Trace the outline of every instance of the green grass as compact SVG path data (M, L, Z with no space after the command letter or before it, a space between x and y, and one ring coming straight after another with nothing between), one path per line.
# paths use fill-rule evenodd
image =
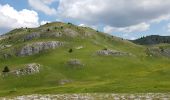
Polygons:
M22 42L12 43L14 47L18 47L18 48L24 44L29 43L40 41L51 41L49 40L65 41L67 44L63 47L58 48L54 50L48 50L36 55L25 57L13 57L8 59L4 59L0 58L0 69L3 70L4 65L8 65L10 69L15 69L25 64L32 63L37 63L41 64L41 72L37 74L30 75L17 77L11 76L3 78L0 75L0 96L7 96L28 94L39 93L53 93L51 94L60 93L122 93L134 93L163 92L170 92L170 59L163 57L147 57L145 51L146 47L142 46L136 45L125 40L122 40L118 38L104 37L104 33L95 33L95 35L87 38L82 39L79 37L71 38L67 37L55 38L46 38L36 39L23 43ZM120 57L106 56L100 56L96 55L96 51L105 48L105 47L130 53L135 56L124 56ZM80 59L85 66L82 68L71 68L67 64L68 59ZM59 85L58 82L63 79L73 80L72 82L64 85ZM96 32L92 30L87 28L82 28L78 31L83 32L86 30L93 32ZM79 46L83 46L85 48L78 50L74 48ZM69 48L73 48L73 53L68 53ZM45 28L49 26L42 26L40 27ZM65 27L69 27L65 23ZM17 36L16 36L16 38L22 38ZM73 25L72 28L76 29ZM4 43L6 43L7 39Z

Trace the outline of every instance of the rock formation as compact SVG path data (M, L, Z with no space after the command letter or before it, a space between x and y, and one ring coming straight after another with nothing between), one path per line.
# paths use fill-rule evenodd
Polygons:
M27 35L26 35L24 39L24 41L29 40L31 40L35 38L39 38L40 36L40 34L38 33L32 33Z
M28 64L26 65L22 68L14 70L12 70L9 72L4 73L2 74L3 76L4 77L9 75L18 76L28 75L36 73L39 73L40 71L40 69L41 65L36 63L30 63L32 64Z
M27 56L39 53L42 51L50 49L54 49L63 45L64 43L63 42L55 41L51 41L47 42L37 42L30 44L27 45L22 48L17 55L20 56Z
M154 47L152 48L147 48L146 51L147 55L150 56L161 56L170 57L170 48L164 48Z

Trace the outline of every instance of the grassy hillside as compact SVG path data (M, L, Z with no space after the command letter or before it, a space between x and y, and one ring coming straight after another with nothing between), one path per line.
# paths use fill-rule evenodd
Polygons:
M51 23L32 29L24 28L13 30L2 37L4 38L0 40L0 46L7 45L12 45L0 49L0 69L2 73L4 66L8 66L10 70L13 70L21 67L26 64L33 63L37 63L42 65L40 69L40 73L30 75L26 75L17 77L12 75L5 77L0 76L0 96L18 95L22 94L43 93L99 93L112 93L114 92L119 93L158 92L170 92L170 58L163 56L148 56L146 50L148 47L136 45L126 40L111 36L107 34L99 32L89 28L75 26L75 25L56 22L55 23ZM24 45L44 41L60 41L65 42L65 45L59 48L46 50L34 55L21 57L17 56L16 54ZM97 51L105 48L129 53L130 53L130 56L101 56L96 54ZM80 68L74 68L66 63L71 59L78 59L85 65ZM24 40L24 37L33 33L38 33L43 36L32 39L28 40ZM59 33L63 35L59 37L54 37L52 33ZM2 56L6 53L10 54L10 57L6 58ZM59 83L64 80L68 80L64 85ZM84 47L81 49L75 49L80 46ZM73 49L73 52L69 53L69 49Z

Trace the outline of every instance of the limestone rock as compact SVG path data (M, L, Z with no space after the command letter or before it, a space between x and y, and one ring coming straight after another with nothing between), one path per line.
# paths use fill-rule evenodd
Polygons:
M14 70L12 70L9 72L4 73L2 74L3 76L4 77L9 75L18 76L28 75L36 73L39 73L40 71L40 69L41 65L36 63L30 63L32 64L27 64L22 68Z
M59 85L63 85L69 83L73 82L71 81L73 80L63 79L61 80L59 80L58 83Z
M64 31L67 36L74 37L78 36L78 33L72 29L68 28L64 30Z
M50 49L54 49L63 45L64 43L63 42L55 41L50 41L46 42L38 42L30 44L29 44L25 46L19 51L18 56L27 56L40 53L42 51Z
M97 51L98 56L99 55L106 56L112 55L113 56L126 56L131 55L129 53L117 51L115 50L109 50L105 49L107 50L101 50Z
M35 38L39 38L40 36L40 34L38 33L32 33L30 34L25 36L24 40L26 41L27 40L31 40Z
M75 67L78 66L76 67L80 66L84 66L84 64L82 64L82 62L80 60L76 59L72 59L67 62L68 64L68 65Z

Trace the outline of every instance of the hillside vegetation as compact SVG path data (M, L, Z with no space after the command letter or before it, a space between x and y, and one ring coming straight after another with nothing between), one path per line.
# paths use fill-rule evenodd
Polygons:
M50 94L61 93L134 93L163 92L170 92L170 45L168 44L163 44L151 46L141 46L120 38L115 37L92 29L87 27L79 27L69 23L54 22L41 26L37 28L24 28L16 29L0 37L0 68L1 72L0 79L0 96L4 96L40 93L46 93ZM5 65L9 68L9 72L4 70Z
M170 36L164 36L154 35L150 35L152 36L148 36L137 39L132 41L133 42L137 44L146 45L153 45L163 43L170 43Z

